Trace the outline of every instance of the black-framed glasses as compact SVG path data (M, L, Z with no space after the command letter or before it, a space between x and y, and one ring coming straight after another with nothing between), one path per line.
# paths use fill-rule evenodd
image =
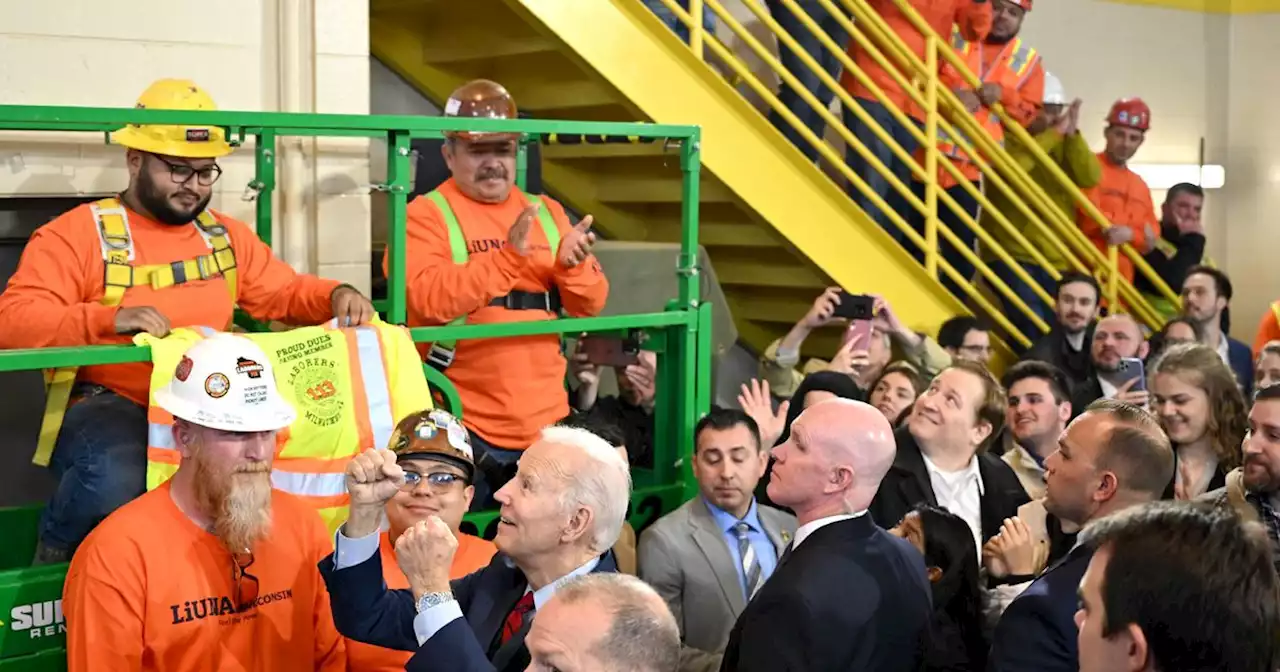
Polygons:
M427 483L429 488L435 492L446 492L456 483L466 481L463 476L447 472L436 472L428 474L424 474L407 470L403 473L405 481L402 490L413 491L424 479Z
M158 160L166 165L170 173L171 179L175 184L187 184L194 176L200 186L211 186L218 181L222 174L221 168L215 164L211 164L198 168L186 164L172 163L158 156L153 155Z
M251 551L239 553L234 553L232 572L236 593L236 612L243 612L256 605L259 594L259 582L257 577L247 572L248 568L253 565L255 559Z

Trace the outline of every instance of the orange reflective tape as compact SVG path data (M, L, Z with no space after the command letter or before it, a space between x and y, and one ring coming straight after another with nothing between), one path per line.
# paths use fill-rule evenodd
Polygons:
M344 333L349 363L349 369L348 374L354 406L352 413L356 422L359 440L358 453L369 447L378 448L386 447L374 445L373 432L369 422L369 412L368 397L363 385L363 378L357 339L348 333Z

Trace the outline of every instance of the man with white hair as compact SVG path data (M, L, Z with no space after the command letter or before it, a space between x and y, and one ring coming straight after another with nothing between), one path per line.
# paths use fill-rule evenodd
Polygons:
M530 660L524 641L534 615L542 610L564 580L594 572L617 572L616 562L610 549L617 540L627 508L631 485L628 463L607 442L586 430L557 426L544 429L539 440L522 453L516 475L494 495L501 507L496 544L499 551L487 567L454 582L447 580L457 542L447 525L434 515L406 530L395 544L397 561L409 581L409 590L387 590L377 555L382 508L403 484L404 474L390 451L370 450L353 460L345 475L351 502L351 516L336 535L336 551L320 564L333 601L334 620L341 634L361 642L416 652L406 670L524 671Z
M767 489L772 500L795 511L799 526L791 546L785 551L774 574L754 596L735 624L724 654L721 672L800 670L864 670L913 672L919 668L932 612L929 584L922 556L909 543L880 529L866 512L894 458L896 449L892 428L881 412L862 402L834 398L809 407L794 421L789 439L774 449L773 477Z
M530 669L566 672L677 672L680 659L680 635L674 618L661 596L645 582L625 574L596 573L566 580L546 605L530 630L526 639L531 658Z
M176 418L171 432L182 462L172 479L111 513L86 539L74 556L65 583L62 606L67 622L68 667L72 672L129 670L190 671L197 660L205 669L309 669L339 672L347 670L345 647L333 624L328 595L314 564L329 551L329 537L314 508L288 494L272 489L270 478L277 432L293 422L297 412L280 397L268 357L248 338L223 333L198 342L185 352L169 385L155 392L156 403ZM259 363L255 369L242 366L245 361Z

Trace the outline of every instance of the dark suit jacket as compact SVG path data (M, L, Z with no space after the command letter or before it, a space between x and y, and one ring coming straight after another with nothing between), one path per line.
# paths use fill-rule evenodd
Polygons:
M332 554L321 561L319 567L330 594L335 624L340 633L355 640L384 647L417 652L406 666L406 670L417 672L448 670L452 672L517 672L525 669L530 659L523 640L533 619L525 618L525 627L504 645L499 645L499 635L506 617L526 590L527 582L523 575L504 554L497 552L487 567L450 583L464 617L454 620L419 647L413 625L416 610L411 593L406 590L388 590L382 576L381 559L378 554L359 564L335 572ZM611 551L601 556L593 572L617 572L617 566Z
M1067 339L1065 331L1059 326L1055 325L1053 329L1036 341L1028 351L1020 358L1024 361L1033 359L1054 365L1066 374L1073 387L1082 385L1093 376L1090 346L1095 325L1091 322L1086 330L1081 350L1074 350Z
M1075 548L1059 563L1049 568L1009 605L995 628L987 672L1076 672L1078 668L1077 633L1074 616L1078 608L1077 589L1093 554L1092 548L1081 546Z
M937 501L919 446L906 427L895 431L897 450L894 462L884 479L870 508L870 512L877 524L885 528L895 527L915 505L922 501L937 506ZM983 484L981 503L982 536L984 541L999 532L1003 519L1016 516L1018 507L1030 500L1015 473L1002 459L986 453L976 455Z
M1233 338L1228 338L1228 358L1230 367L1235 375L1247 402L1251 399L1254 385L1254 361L1251 348L1244 343Z
M917 672L932 615L930 591L922 556L907 542L882 531L867 514L859 517L826 525L811 534L791 554L750 601L731 632L722 663L721 672L792 672L862 670L881 672Z
M1073 386L1071 399L1072 401L1072 419L1081 414L1088 405L1104 396L1101 384L1095 375L1090 375L1085 381L1077 385Z

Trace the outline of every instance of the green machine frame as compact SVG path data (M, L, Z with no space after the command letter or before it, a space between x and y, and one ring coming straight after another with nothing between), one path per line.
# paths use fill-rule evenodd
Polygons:
M611 334L646 332L644 347L660 353L655 411L654 468L633 470L634 489L629 519L638 532L697 492L689 470L693 425L710 406L711 308L700 301L697 245L700 159L700 130L694 126L537 120L450 119L435 117L335 115L239 112L190 112L137 109L25 106L0 106L0 130L109 132L129 124L179 124L223 127L234 144L245 145L252 138L256 176L247 186L256 196L256 227L260 239L271 245L276 142L282 136L327 137L364 137L386 141L388 182L374 187L389 194L387 298L374 303L388 322L406 323L405 239L407 202L410 191L410 141L415 138L439 138L447 130L507 132L523 134L516 181L523 184L526 162L524 146L550 134L582 136L585 141L619 138L661 139L679 145L682 186L682 235L677 267L677 294L663 312L499 324L411 328L415 342L589 332ZM65 630L60 601L66 565L28 567L34 550L40 506L0 509L0 533L6 541L0 548L0 672L65 670ZM0 371L36 370L60 367L150 361L149 348L123 345L0 351ZM495 532L496 511L468 514L463 529L489 537ZM457 409L457 392L442 374L424 366L429 382ZM241 314L237 322L251 329L258 326Z

